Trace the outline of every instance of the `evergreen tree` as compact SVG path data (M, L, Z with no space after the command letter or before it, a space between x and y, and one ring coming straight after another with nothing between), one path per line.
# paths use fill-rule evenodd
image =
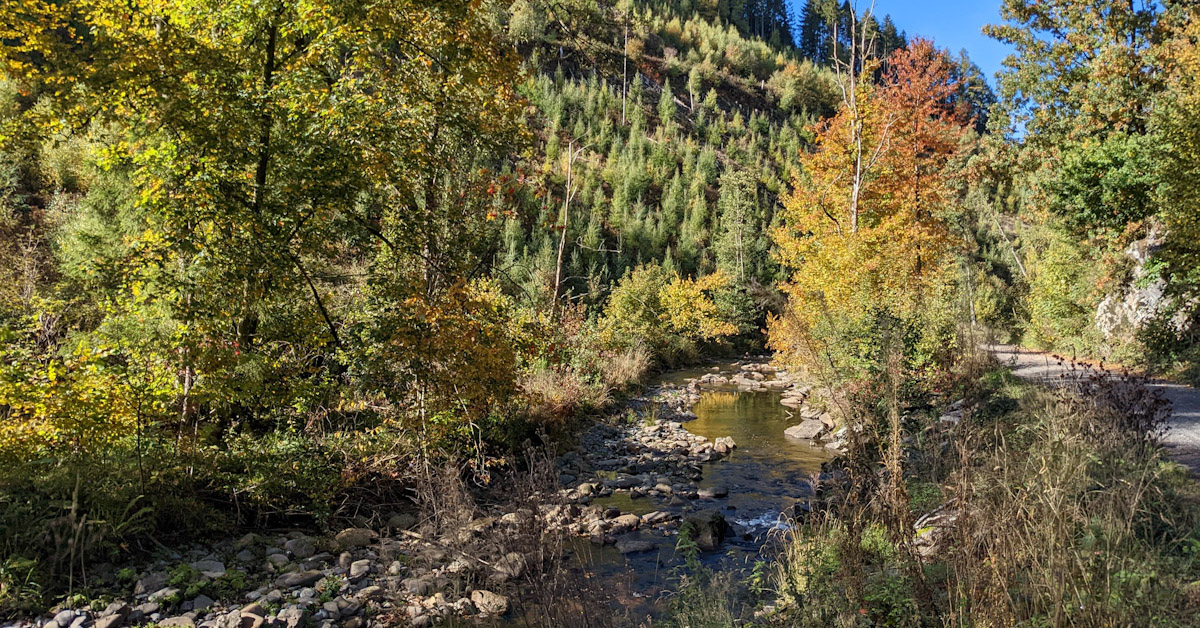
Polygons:
M881 57L886 59L894 51L905 47L906 43L902 38L895 25L890 15L885 15L879 34L879 52Z
M744 284L753 273L757 265L757 242L760 229L757 182L748 170L730 170L723 172L720 181L720 194L717 207L720 224L720 234L714 243L717 267Z
M799 49L802 55L816 63L824 63L827 58L826 51L824 47L824 35L826 27L826 22L818 7L818 0L806 0L801 15L801 31Z
M673 124L676 112L676 105L669 80L664 80L663 86L659 101L657 108L660 121L662 124L668 126Z

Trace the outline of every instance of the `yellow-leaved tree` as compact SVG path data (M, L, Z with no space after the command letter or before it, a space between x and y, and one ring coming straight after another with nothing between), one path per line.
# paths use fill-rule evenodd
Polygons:
M782 288L789 300L785 313L769 321L770 345L787 360L802 367L827 371L838 378L864 375L877 367L885 336L903 340L909 363L927 362L945 339L932 339L930 314L943 302L940 296L949 281L950 230L944 216L952 201L946 169L957 148L967 122L952 101L956 88L947 55L923 39L892 55L882 85L872 84L869 72L847 88L855 93L833 118L815 127L816 150L801 157L802 168L782 213L784 223L774 231L778 258L791 275Z
M717 297L722 292L733 288L732 278L720 271L695 279L674 276L656 264L638 266L620 280L610 296L601 325L603 341L610 346L644 346L669 365L696 353L696 343L709 342L736 335L739 331L736 312L722 306Z

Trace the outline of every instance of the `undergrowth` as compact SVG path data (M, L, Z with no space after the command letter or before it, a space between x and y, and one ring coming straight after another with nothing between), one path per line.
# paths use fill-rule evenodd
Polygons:
M773 583L779 607L770 620L778 626L1193 626L1200 622L1200 526L1196 486L1186 469L1168 459L1160 444L1167 406L1138 379L1084 369L1048 388L1020 381L984 358L972 358L938 386L947 393L926 410L923 400L902 398L886 377L872 388L881 394L847 401L853 418L865 427L828 471L812 515L797 524L781 543ZM944 408L961 398L961 421L940 421Z

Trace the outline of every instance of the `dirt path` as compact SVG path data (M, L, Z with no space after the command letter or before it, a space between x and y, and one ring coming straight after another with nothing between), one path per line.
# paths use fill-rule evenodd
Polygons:
M1172 457L1192 470L1193 475L1200 477L1200 390L1186 386L1158 380L1150 380L1150 389L1160 390L1171 403L1172 407L1164 442L1167 451ZM1003 363L1009 366L1015 375L1024 379L1049 383L1078 375L1079 371L1072 369L1068 359L1011 345L987 345L986 349Z

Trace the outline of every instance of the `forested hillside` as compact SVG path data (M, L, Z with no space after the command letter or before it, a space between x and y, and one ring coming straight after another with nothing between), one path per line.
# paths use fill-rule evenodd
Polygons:
M0 0L0 613L0 618L56 626L180 625L380 626L503 616L543 625L1125 625L1150 615L1166 626L1197 619L1193 483L1159 446L1166 411L1133 381L1051 392L1016 381L976 349L991 340L1017 343L1194 381L1200 368L1197 313L1200 223L1200 15L1192 4L1007 0L988 33L1014 50L993 85L967 55L904 32L905 21L847 1L717 0L414 0L270 2ZM699 478L739 464L732 439L686 431L706 402L740 413L743 393L796 411L813 468L784 480L758 468L742 477L788 484L763 537L725 523L738 509L706 510L729 492ZM643 617L579 558L577 536L621 557L646 553L651 530L672 592ZM705 553L736 537L763 553L732 571ZM708 373L658 381L653 374L699 365Z
M663 265L668 274L707 275L719 270L733 280L744 303L738 309L740 331L755 332L772 300L779 269L768 252L777 209L795 172L798 154L812 137L810 126L833 111L839 98L833 72L820 54L807 58L792 44L790 23L782 4L695 6L653 3L603 8L518 3L496 17L525 57L526 81L520 90L537 112L526 120L537 130L533 159L523 164L529 189L507 219L500 265L526 292L547 304L546 289L596 307L605 302L609 286L638 265ZM821 19L819 30L833 47L832 28Z

